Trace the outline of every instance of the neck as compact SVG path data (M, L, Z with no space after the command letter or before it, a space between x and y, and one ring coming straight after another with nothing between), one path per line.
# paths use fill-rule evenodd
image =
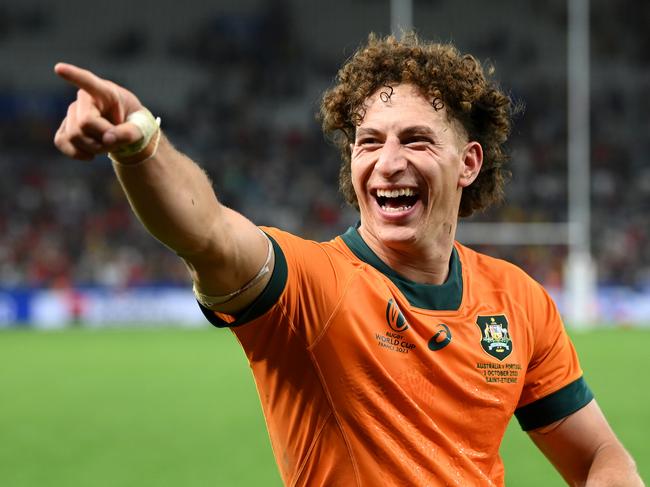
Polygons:
M449 273L450 260L453 247L456 226L456 222L441 224L436 231L415 242L383 242L375 236L364 230L363 226L358 230L366 243L380 259L396 272L402 276L416 283L424 284L441 285L447 280Z

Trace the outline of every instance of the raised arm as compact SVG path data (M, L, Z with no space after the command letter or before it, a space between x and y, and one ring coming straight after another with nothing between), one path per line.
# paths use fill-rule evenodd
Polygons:
M643 482L637 472L634 461L615 435L594 399L588 405L569 416L548 426L528 432L531 438L537 446L551 462L570 486L601 487L644 487Z
M204 171L186 156L177 151L167 139L154 128L154 134L144 148L131 156L117 156L127 147L133 147L147 135L129 116L144 109L137 97L126 89L110 81L98 77L89 71L68 64L60 63L55 66L55 73L77 87L77 98L71 105L55 136L55 144L62 153L72 158L91 161L96 155L112 153L114 170L137 217L152 235L179 255L185 262L200 293L211 296L226 296L247 286L263 267L269 256L269 241L253 223L238 213L220 204ZM210 307L225 312L236 312L246 307L259 295L270 278L271 272L262 272L247 290L226 301ZM273 268L273 255L270 253L269 271Z

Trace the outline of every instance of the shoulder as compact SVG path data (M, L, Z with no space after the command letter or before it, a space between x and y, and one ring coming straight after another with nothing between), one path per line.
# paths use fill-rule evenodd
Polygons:
M550 299L544 287L518 266L505 260L485 255L456 242L455 247L458 252L461 263L464 280L474 288L499 292L504 292L511 296L516 297L519 303L541 301L545 302Z
M463 277L468 286L468 292L471 297L469 302L497 303L512 313L512 317L517 316L521 324L526 326L530 333L531 344L530 355L534 353L533 349L544 350L552 345L563 333L563 322L558 307L551 296L544 287L530 276L521 268L509 262L482 254L460 245L458 247L463 267Z
M505 260L489 256L478 252L457 242L454 245L457 250L464 270L474 275L479 276L485 279L491 279L502 283L505 278L509 281L515 281L528 284L537 284L535 280L522 269L516 265Z
M301 237L286 231L271 227L261 226L260 229L268 235L284 255L287 260L297 260L310 261L310 259L326 259L332 263L356 265L360 263L359 259L353 254L340 236L338 236L328 241L321 242Z

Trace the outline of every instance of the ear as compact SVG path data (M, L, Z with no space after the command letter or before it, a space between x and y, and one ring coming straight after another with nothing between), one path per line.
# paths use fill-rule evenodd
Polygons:
M469 141L463 150L462 155L461 165L459 179L459 186L464 188L472 184L479 174L483 161L483 153L481 145L475 141Z

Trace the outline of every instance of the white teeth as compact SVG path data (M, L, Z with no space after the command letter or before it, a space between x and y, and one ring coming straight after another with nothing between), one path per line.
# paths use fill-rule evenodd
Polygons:
M385 189L377 189L377 196L382 197L389 197L393 198L401 196L412 196L416 193L410 188L401 188L399 189L395 189L391 190Z
M386 206L382 206L382 210L383 210L387 212L398 212L405 211L413 207L411 206L391 207Z

